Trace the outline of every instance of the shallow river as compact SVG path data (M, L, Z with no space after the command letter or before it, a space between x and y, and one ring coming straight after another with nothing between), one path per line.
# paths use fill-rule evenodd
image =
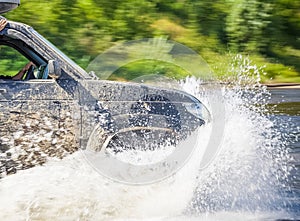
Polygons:
M271 89L271 98L266 106L258 106L265 101L264 96L269 96L266 89L255 90L247 95L242 87L223 90L225 113L224 117L225 121L224 131L218 155L208 167L199 171L198 164L201 159L197 155L201 149L201 144L195 151L189 162L175 175L163 181L149 185L129 185L118 183L103 177L92 168L86 161L82 153L78 152L60 160L54 159L44 165L21 171L14 175L8 176L0 180L0 220L176 220L222 220L235 221L260 220L264 221L279 220L300 220L300 93L300 89ZM191 80L181 87L192 93L209 106L206 95L200 92L190 91L191 88L197 88L198 82ZM200 131L204 135L209 134L209 124Z
M282 133L286 133L289 137L287 144L290 154L293 158L293 162L294 168L291 174L292 179L290 181L290 185L291 189L287 196L290 200L290 205L293 211L297 214L295 219L300 219L300 88L290 89L286 89L269 89L272 95L270 103L274 104L275 108L274 115L273 117L278 118L283 123L276 126Z

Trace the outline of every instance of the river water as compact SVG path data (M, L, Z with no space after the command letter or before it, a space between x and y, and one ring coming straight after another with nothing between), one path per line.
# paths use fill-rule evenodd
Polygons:
M197 150L186 166L175 175L165 180L153 184L137 186L117 183L102 176L91 168L80 151L61 160L53 159L43 166L38 166L4 178L0 180L0 220L201 220L281 220L300 220L300 214L300 98L300 89L272 89L268 90L264 87L245 87L233 86L222 90L225 108L225 123L224 132L218 155L208 167L200 170L198 166ZM209 106L206 95L198 91L190 91L191 88L197 88L199 83L195 79L183 83L182 88L193 94ZM202 133L208 133L208 128L203 127Z
M272 118L278 119L279 124L275 126L283 133L287 136L286 142L286 146L290 155L292 158L292 163L294 167L290 175L289 187L290 189L286 191L286 196L289 200L290 205L288 206L291 210L289 211L294 211L296 215L295 219L300 219L300 88L279 88L275 89L269 88L272 95L270 103L274 108L272 112Z

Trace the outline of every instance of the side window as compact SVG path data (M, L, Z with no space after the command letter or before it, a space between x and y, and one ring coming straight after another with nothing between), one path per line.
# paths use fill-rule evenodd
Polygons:
M29 61L29 60L12 47L5 45L0 45L0 79L2 75L3 76L15 76Z

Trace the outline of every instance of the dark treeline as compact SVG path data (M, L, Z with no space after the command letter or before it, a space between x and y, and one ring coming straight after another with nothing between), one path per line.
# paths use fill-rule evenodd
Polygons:
M184 44L200 53L218 73L218 64L227 59L228 52L248 54L252 60L260 65L267 64L266 70L267 74L265 80L272 79L276 81L300 81L300 1L296 0L164 0L56 0L50 1L24 0L19 8L6 14L7 18L29 24L82 66L86 67L94 57L117 42L136 39L162 36Z

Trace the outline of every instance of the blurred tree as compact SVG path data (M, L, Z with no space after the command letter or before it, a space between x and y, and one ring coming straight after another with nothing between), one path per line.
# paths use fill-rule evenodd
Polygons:
M25 23L32 26L80 65L85 68L92 59L100 53L118 42L123 41L144 38L150 38L154 36L162 36L182 43L202 54L209 62L215 62L216 58L223 58L229 47L231 51L253 53L262 58L267 57L268 61L275 62L291 66L291 70L297 70L300 74L300 0L294 0L193 0L61 0L43 1L35 0L23 1L19 8L6 14L7 18ZM290 67L283 66L288 73ZM271 70L274 74L277 69Z
M191 8L190 13L190 19L195 19L198 25L197 25L200 32L202 34L216 38L220 41L224 43L226 42L226 29L225 31L226 16L230 10L226 1L222 0L217 0L213 1L205 0L201 1L189 0Z
M148 37L148 38L152 36L152 31L151 33L150 25L154 20L155 4L150 1L142 0L134 0L130 1L122 1L116 8L114 12L113 20L110 20L110 31L113 37L113 41L122 40L129 40L139 38Z
M239 51L264 52L267 46L268 38L266 40L265 31L270 23L270 17L272 9L272 4L268 3L268 1L258 0L237 0L232 3L231 9L227 17L226 24L226 30L230 47L233 51Z
M272 23L268 26L268 33L267 37L268 41L268 49L266 53L268 57L272 57L277 63L281 63L285 65L289 65L300 73L300 15L300 1L288 0L274 0L274 8L272 11L271 19ZM297 75L300 77L300 74Z
M269 28L270 33L269 34L269 38L274 40L283 45L290 45L295 48L300 49L300 1L290 0L275 0L271 18L272 22Z

